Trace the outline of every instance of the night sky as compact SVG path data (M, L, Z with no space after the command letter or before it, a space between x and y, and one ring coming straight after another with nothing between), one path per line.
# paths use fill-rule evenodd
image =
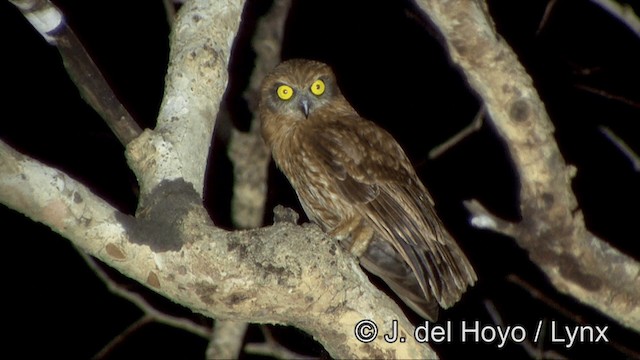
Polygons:
M283 48L283 59L301 57L321 60L334 67L341 90L361 115L389 130L403 146L435 200L440 216L476 268L479 280L458 305L442 313L438 323L480 320L485 326L494 324L485 304L492 302L506 325L522 326L532 333L539 320L574 327L578 325L607 326L608 344L579 343L570 348L551 343L549 333L542 347L568 357L630 358L640 356L640 336L619 326L616 322L555 291L541 272L511 238L472 228L462 201L476 198L497 216L518 222L518 182L503 143L489 123L435 160L428 159L428 152L471 122L480 106L477 98L443 50L436 31L407 1L293 1ZM640 148L640 39L611 15L589 1L558 0L543 27L539 26L548 2L540 0L492 0L488 5L500 34L508 41L533 79L556 130L555 135L566 162L578 168L573 187L588 229L626 254L640 260L640 238L637 227L640 201L640 174L598 127L607 126L638 153ZM0 139L24 153L72 175L123 212L135 213L137 184L125 161L122 147L105 124L83 100L67 76L56 49L48 45L12 5L0 2L0 30L2 34L3 88ZM4 328L8 334L0 354L17 351L30 357L89 358L142 315L135 306L108 292L66 239L10 209L0 206L4 260L0 264L4 278ZM169 28L161 1L55 1L127 109L143 128L154 126L162 94L167 61ZM210 155L209 177L205 203L217 225L231 230L229 207L232 172L225 151L230 126L248 130L251 114L243 96L255 59L249 42L257 19L268 10L269 1L249 0L232 56L230 83L224 102L232 123L219 123ZM110 359L175 357L202 360L207 343L203 338L161 325L150 324L132 334L106 357ZM432 345L442 358L479 357L506 358L529 357L521 345L509 341L503 349L494 344L456 342ZM272 166L265 224L271 223L273 207L279 203L302 212L285 178ZM302 354L328 356L309 336L294 328L272 328L276 338ZM117 281L142 293L160 308L206 325L212 321L183 309L114 272ZM260 341L260 331L256 325L246 335L250 341ZM531 287L545 299L532 296Z

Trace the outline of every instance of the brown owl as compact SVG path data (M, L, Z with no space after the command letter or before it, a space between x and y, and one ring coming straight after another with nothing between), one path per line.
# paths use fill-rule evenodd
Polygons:
M465 290L476 281L476 274L464 254L446 230L435 212L433 200L419 178L401 147L390 134L370 121L361 118L339 91L333 71L325 64L315 61L296 59L281 63L265 78L261 89L259 109L263 137L270 148L275 162L291 183L308 217L357 256L365 269L384 280L395 293L416 312L427 319L436 320L439 306L448 308L458 301Z

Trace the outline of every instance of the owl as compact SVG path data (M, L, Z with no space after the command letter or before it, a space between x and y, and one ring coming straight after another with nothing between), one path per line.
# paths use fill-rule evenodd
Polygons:
M263 81L260 92L259 113L262 135L278 168L282 171L292 185L307 216L359 258L361 266L384 281L403 301L425 319L436 320L439 307L448 308L458 301L467 288L475 283L477 277L470 263L436 214L431 196L420 180L402 148L388 132L358 114L341 93L331 68L321 62L299 59L282 62Z

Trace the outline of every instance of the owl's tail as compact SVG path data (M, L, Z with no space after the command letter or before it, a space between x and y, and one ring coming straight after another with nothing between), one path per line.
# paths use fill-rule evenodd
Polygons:
M412 270L397 252L393 248L388 242L374 238L363 255L360 258L361 265L368 271L383 280L398 297L414 311L422 317L433 322L437 320L439 309L439 305L436 299L432 296L426 296Z

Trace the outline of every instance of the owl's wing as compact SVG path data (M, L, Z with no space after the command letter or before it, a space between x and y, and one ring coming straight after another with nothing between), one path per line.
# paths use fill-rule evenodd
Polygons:
M429 292L426 296L412 269L388 241L383 240L376 236L372 240L365 252L360 258L360 263L366 270L380 278L400 297L400 299L422 317L431 321L436 321L438 317L439 307L437 300Z
M467 259L453 239L446 231L435 213L432 199L418 178L403 150L390 134L368 121L357 120L351 121L346 120L320 129L308 138L309 151L317 155L335 180L335 185L340 194L350 201L355 208L374 229L379 238L387 241L412 270L427 301L433 296L444 309L457 302L467 287L476 281L476 274ZM365 252L364 266L374 268L373 263L382 261L371 252ZM389 279L399 274L388 274ZM405 269L397 269L401 274ZM383 277L392 288L392 284Z

